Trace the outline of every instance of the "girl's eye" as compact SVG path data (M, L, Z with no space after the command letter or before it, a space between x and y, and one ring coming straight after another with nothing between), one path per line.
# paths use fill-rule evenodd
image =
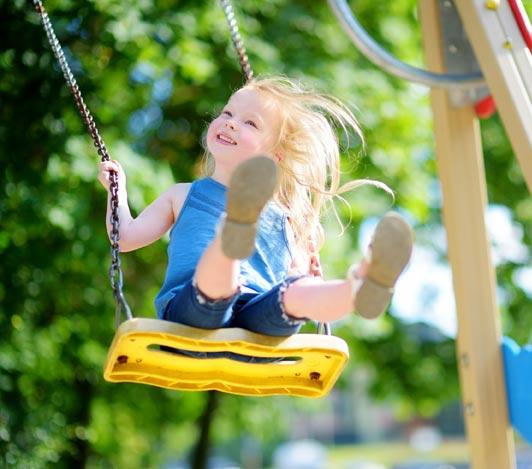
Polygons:
M221 113L224 115L227 115L228 117L232 117L232 113L229 111L225 110Z
M251 120L246 121L246 124L248 124L254 127L255 128L257 128L257 126L255 122Z

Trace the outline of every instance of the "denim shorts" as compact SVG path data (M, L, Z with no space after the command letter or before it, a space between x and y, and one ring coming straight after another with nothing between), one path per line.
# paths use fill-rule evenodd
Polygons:
M301 327L308 319L291 317L286 314L283 304L283 294L287 287L305 275L288 277L282 282L263 293L243 292L238 292L231 298L219 300L212 300L202 293L197 287L193 278L182 286L166 308L163 319L202 329L215 329L232 327L245 329L257 333L270 336L288 336L298 333ZM227 352L195 352L161 347L165 350L198 358L231 358L239 361L254 362L270 362L278 359L253 357Z

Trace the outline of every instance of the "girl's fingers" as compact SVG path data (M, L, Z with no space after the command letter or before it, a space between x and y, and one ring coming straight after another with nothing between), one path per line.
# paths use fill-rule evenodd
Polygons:
M111 171L118 172L122 171L120 166L117 162L113 161L106 161L100 163L100 167L105 171Z
M100 180L106 189L109 189L110 184L112 179L111 177L111 173L115 173L119 176L117 181L119 185L125 185L125 174L120 164L115 160L110 161L104 161L99 163L98 179Z

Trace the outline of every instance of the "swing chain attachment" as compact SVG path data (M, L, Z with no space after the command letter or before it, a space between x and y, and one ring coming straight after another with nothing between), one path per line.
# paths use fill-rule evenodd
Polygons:
M102 162L110 160L109 154L92 116L82 97L79 87L72 73L45 9L41 0L34 0L35 9L39 14L51 48L58 62L64 77L73 96L77 107L89 131L91 137ZM111 265L109 271L109 278L116 304L115 327L119 326L122 312L126 315L127 319L133 318L130 308L123 294L123 275L119 253L119 227L120 223L118 212L118 177L117 173L111 173L110 180L111 232Z
M252 80L254 74L251 68L244 44L239 32L239 30L231 0L220 0L221 5L225 15L230 30L231 38L237 54L244 76L248 82Z

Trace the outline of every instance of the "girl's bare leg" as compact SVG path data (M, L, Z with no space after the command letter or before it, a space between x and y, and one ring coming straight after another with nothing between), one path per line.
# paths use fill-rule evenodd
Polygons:
M273 195L277 182L277 167L271 158L264 156L256 156L239 165L231 176L227 193L227 214L221 221L216 237L203 254L196 268L195 278L198 289L206 296L212 299L224 299L232 297L238 290L239 285L240 263L239 259L246 258L253 253L256 231L256 223L263 208Z
M197 288L206 296L211 299L224 299L229 298L235 294L238 290L239 283L240 261L235 259L231 259L223 254L221 246L221 236L219 232L213 241L205 251L202 256L196 268L195 276Z
M354 299L353 288L351 279L341 280L332 280L326 281L317 277L305 277L289 285L283 296L283 303L285 311L289 316L300 318L307 318L321 322L330 322L344 317L353 312L354 308ZM356 270L357 277L362 278L366 275L368 263L364 259Z
M368 319L376 318L387 309L393 293L393 288L399 276L406 266L411 256L413 244L413 233L407 222L396 213L390 212L383 217L377 226L372 239L369 255L354 270L350 269L347 280L324 281L311 278L302 279L290 285L284 295L284 306L287 314L299 318L305 317L322 322L328 322L345 316L356 309L358 314Z

